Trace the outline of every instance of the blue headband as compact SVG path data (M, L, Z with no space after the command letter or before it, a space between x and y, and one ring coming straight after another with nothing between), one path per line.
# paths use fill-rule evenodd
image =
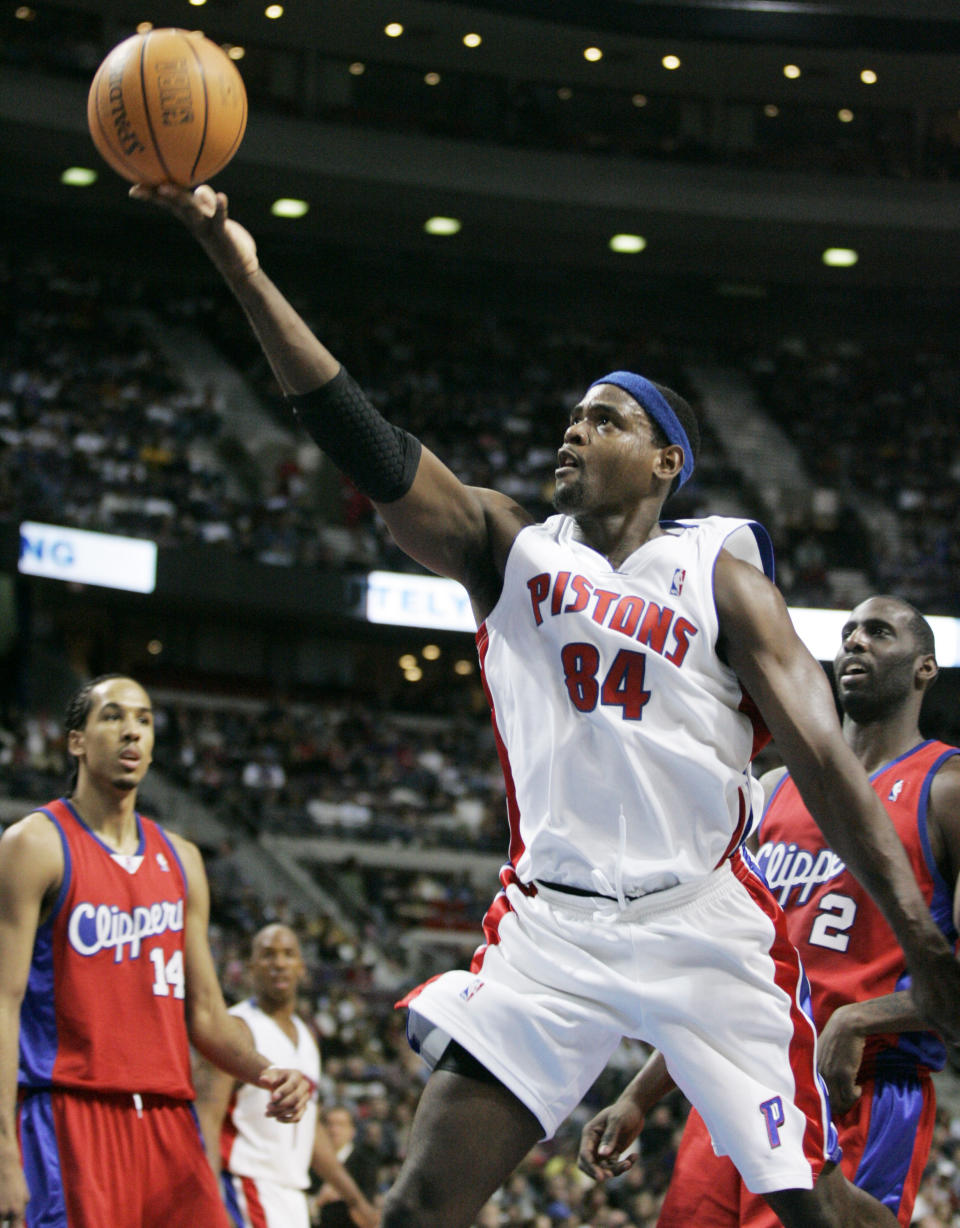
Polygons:
M620 369L592 382L591 388L599 384L610 384L619 387L630 394L663 431L670 444L678 445L683 449L684 459L677 489L689 479L694 469L693 451L686 433L674 411L652 382L637 374Z

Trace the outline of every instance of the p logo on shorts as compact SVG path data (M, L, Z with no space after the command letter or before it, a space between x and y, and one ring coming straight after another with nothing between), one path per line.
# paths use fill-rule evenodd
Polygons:
M782 1100L780 1096L775 1096L761 1103L758 1108L764 1118L771 1149L776 1149L781 1145L780 1128L785 1124L785 1119Z

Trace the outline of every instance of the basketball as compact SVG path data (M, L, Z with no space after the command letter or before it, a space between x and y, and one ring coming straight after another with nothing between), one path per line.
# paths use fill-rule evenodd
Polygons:
M97 150L114 170L131 182L155 185L164 181L188 187L205 181L224 168L237 151L245 130L247 115L246 91L239 72L227 53L200 33L165 27L134 35L117 45L102 62L91 83L87 107L88 127Z

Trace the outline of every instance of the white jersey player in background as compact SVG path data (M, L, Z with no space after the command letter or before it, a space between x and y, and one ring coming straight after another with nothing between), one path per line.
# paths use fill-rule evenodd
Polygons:
M960 969L931 917L883 806L842 738L826 676L797 638L782 598L761 569L763 536L743 523L661 524L661 507L674 485L690 476L697 447L696 419L681 397L630 372L613 372L592 385L574 409L557 456L555 517L542 526L506 495L465 485L417 439L387 423L263 272L251 236L227 215L227 198L205 186L195 190L133 188L173 212L199 240L246 312L284 393L320 448L373 501L398 544L423 565L467 586L479 626L478 645L507 787L511 855L472 971L447 973L412 999L411 1031L438 1060L420 1099L405 1162L382 1211L385 1228L466 1228L531 1146L567 1115L624 1034L651 1041L663 1050L671 1072L750 1183L767 1198L787 1228L896 1224L889 1211L848 1184L837 1164L799 962L783 935L783 915L737 851L751 817L752 698L828 840L873 895L904 946L920 1008L950 1038L960 1034Z
M311 1168L339 1192L359 1228L374 1228L380 1217L340 1163L317 1113L317 1091L321 1068L320 1053L311 1033L295 1013L297 994L306 972L297 935L283 924L269 924L254 936L249 969L254 995L231 1008L230 1013L242 1021L265 1056L283 1054L286 1065L306 1075L315 1089L307 1110L295 1127L276 1128L272 1119L257 1120L263 1110L260 1089L245 1086L209 1066L198 1081L197 1110L210 1164L220 1176L223 1197L232 1223L238 1228L310 1228L307 1194Z

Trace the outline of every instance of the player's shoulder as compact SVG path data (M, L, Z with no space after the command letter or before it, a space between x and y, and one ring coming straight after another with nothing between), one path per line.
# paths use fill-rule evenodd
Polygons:
M163 827L158 824L154 824L155 829L169 842L179 860L188 883L194 884L200 881L206 882L206 873L202 854L198 846L191 840L179 833Z
M960 749L953 747L946 747L944 752L945 756L935 771L930 787L930 804L939 808L942 805L949 806L960 816Z
M29 813L5 829L0 840L5 847L24 851L38 851L48 847L57 850L62 849L60 832L53 818L44 809L38 809Z
M62 875L64 867L63 845L60 832L52 818L41 809L28 814L5 829L0 840L0 875L11 876L18 881L27 876L33 881L49 884Z

